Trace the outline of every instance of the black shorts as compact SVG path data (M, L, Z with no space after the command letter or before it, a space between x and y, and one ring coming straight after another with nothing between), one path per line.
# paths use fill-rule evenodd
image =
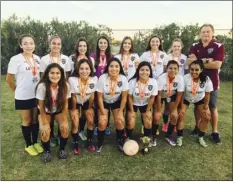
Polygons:
M120 108L121 100L121 99L115 102L110 104L110 103L103 102L104 104L104 108L108 110L110 109L113 110Z
M85 110L87 110L89 106L89 101L86 101L83 105L81 104L76 104L76 109L79 109L80 107ZM71 110L72 108L72 100L70 97L68 100L68 110Z
M137 112L138 108L140 112L141 113L145 113L147 109L147 105L141 106L137 106L133 105L134 112Z
M204 97L203 99L195 103L194 102L195 107L199 105L204 104ZM184 104L189 106L190 102L184 99L183 101L183 105Z
M161 104L163 102L168 103L177 101L176 100L177 94L174 94L174 95L169 98L171 98L170 102L167 102L167 98L162 98L161 100Z
M18 110L29 110L34 108L38 105L37 104L36 98L32 98L34 99L23 100L19 100L15 99L15 109Z

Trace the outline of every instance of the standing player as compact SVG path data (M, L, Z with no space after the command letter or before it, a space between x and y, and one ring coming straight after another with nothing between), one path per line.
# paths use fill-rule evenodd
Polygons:
M25 150L29 155L34 156L38 155L38 154L43 152L43 149L39 143L37 143L39 129L38 118L38 114L36 106L35 88L40 78L39 72L40 68L39 69L40 60L38 56L33 53L35 49L35 44L33 36L29 35L21 35L19 39L19 45L18 54L11 58L8 67L7 76L6 80L9 86L14 93L15 101L15 109L18 110L23 122L22 125L22 133L24 137L26 145Z

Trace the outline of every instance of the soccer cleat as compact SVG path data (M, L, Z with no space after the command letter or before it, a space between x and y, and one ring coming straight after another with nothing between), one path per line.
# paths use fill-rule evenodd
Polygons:
M43 152L44 150L40 143L35 143L33 146L35 149L39 154Z
M205 141L203 137L199 137L198 140L200 145L204 147L207 147L207 143L206 145Z
M177 137L176 145L178 146L182 146L182 142L183 138L184 137L181 136Z
M96 147L96 152L100 153L102 149L103 145L99 146Z
M68 156L67 152L63 149L61 150L59 150L58 155L59 159L61 159L65 160Z
M149 147L153 147L157 146L156 138L154 137L152 137L152 139L148 146Z
M111 134L110 128L108 126L105 130L105 135L108 136Z
M89 152L94 152L95 150L95 146L93 144L91 139L88 140L87 148Z
M168 143L172 146L176 146L176 144L172 137L170 136L165 138Z
M79 143L78 142L74 142L74 147L73 151L75 155L79 155L81 153L81 149Z
M219 134L220 133L214 132L210 135L213 141L216 145L221 145L222 144Z
M159 130L156 131L156 136L160 135L159 134Z
M33 146L32 144L31 146L25 147L25 150L29 155L34 156L38 155L38 153L34 147Z
M50 162L52 160L52 156L50 151L44 151L42 156L42 160L46 163Z
M50 138L50 147L56 147L57 145L57 138L53 136L53 137Z
M166 133L168 129L168 123L163 123L162 127L162 131Z
M82 130L81 132L80 130L79 134L80 138L84 141L88 139L87 138Z

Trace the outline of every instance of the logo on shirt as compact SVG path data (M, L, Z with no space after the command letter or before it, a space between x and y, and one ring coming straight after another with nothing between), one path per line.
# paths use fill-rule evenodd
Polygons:
M37 83L38 82L38 78L37 77L33 77L32 81L33 83Z
M148 89L150 92L153 88L153 85L148 85Z
M160 57L162 60L164 58L164 54L161 54Z
M89 88L92 89L94 88L94 83L90 83L92 84L89 84Z
M173 85L173 87L177 87L178 83L176 82L174 82Z
M135 60L135 56L132 56L131 59L131 61L134 61Z
M39 60L37 59L35 59L36 63L39 64Z
M180 62L182 64L184 64L185 60L183 59L181 59Z
M66 59L62 59L62 64L65 64L66 63Z
M210 48L207 50L208 54L211 54L213 52L214 48Z
M204 83L200 83L200 88L204 88Z
M118 87L121 87L122 85L122 81L120 81L117 83Z

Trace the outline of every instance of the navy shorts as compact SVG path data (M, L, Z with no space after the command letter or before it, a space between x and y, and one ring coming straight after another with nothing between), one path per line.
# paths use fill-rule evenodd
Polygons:
M177 94L174 94L174 95L169 98L171 98L170 102L167 102L167 98L162 98L161 100L161 104L163 102L168 103L177 101L176 100Z
M194 102L195 107L199 105L204 104L204 97L203 99L195 103ZM190 104L190 102L184 99L183 102L183 104L188 105Z
M133 105L134 112L137 112L138 108L140 112L141 113L145 113L147 109L147 105L141 106L137 106Z
M79 109L80 107L85 110L87 110L89 106L89 101L87 101L82 105L83 104L78 104L77 102L76 107L76 109ZM68 110L71 110L72 108L72 100L70 97L68 100Z
M38 105L37 104L36 98L32 98L34 99L22 100L15 99L15 109L18 110L29 110L34 108Z
M110 109L113 110L120 108L121 100L121 99L113 103L109 103L103 102L104 104L104 108L108 110Z

